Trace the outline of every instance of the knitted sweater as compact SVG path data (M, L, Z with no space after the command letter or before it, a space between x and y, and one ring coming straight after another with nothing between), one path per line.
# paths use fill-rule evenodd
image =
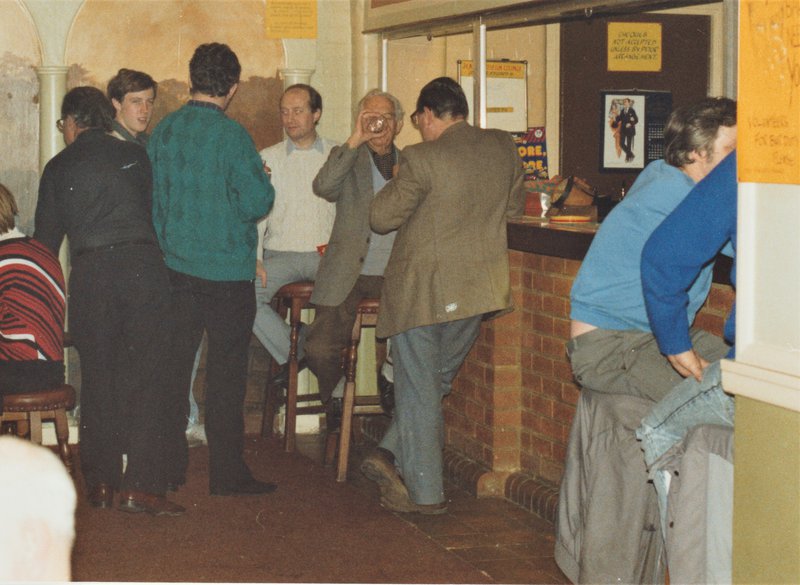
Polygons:
M173 270L207 280L224 281L253 280L255 273L257 238L256 222L270 211L274 197L274 191L254 144L244 127L227 117L221 109L205 102L190 102L158 123L149 141L147 150L153 165L153 221L167 265Z
M262 150L260 154L264 162L271 171L270 178L276 193L274 205L269 215L259 223L259 237L263 239L263 247L273 251L316 252L318 246L328 243L336 212L334 204L316 196L312 188L312 182L327 159L335 143L319 136L313 146L307 149L298 149L289 139Z

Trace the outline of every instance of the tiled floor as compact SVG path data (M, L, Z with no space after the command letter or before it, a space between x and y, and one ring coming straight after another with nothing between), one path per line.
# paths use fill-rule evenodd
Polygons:
M398 514L448 551L464 559L487 574L497 583L570 584L553 560L554 530L552 524L521 508L504 500L485 498L478 499L459 488L448 484L445 489L449 500L447 513L439 516L425 516L417 514ZM365 497L378 499L378 492L375 485L358 472L358 464L369 446L353 450L348 481L364 491ZM318 435L298 435L297 450L322 464L322 446Z

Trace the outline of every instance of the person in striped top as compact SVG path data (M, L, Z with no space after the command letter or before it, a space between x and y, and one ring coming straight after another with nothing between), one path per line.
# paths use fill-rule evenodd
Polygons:
M63 334L65 306L65 291L64 278L58 259L46 246L22 233L15 225L17 205L11 192L0 183L0 395L34 391L50 389L64 383Z

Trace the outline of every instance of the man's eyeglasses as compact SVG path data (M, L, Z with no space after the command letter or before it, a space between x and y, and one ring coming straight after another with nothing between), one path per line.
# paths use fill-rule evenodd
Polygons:
M62 133L63 133L64 129L64 125L65 119L63 118L56 121L56 126L58 131Z

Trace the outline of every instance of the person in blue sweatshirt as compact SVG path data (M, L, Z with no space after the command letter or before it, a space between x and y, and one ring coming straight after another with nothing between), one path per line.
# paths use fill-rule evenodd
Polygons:
M618 204L602 224L581 266L571 291L571 337L567 350L576 380L582 387L600 393L629 395L657 401L683 379L660 352L650 327L642 291L640 267L641 252L647 240L660 223L680 204L697 182L701 181L736 145L736 102L726 98L705 98L699 101L676 109L670 116L665 129L665 157L648 165L637 178L624 200ZM687 286L687 300L677 318L688 329L705 300L711 285L713 265L707 264ZM711 360L724 356L728 348L719 337L699 329L691 329L691 338L701 355Z

